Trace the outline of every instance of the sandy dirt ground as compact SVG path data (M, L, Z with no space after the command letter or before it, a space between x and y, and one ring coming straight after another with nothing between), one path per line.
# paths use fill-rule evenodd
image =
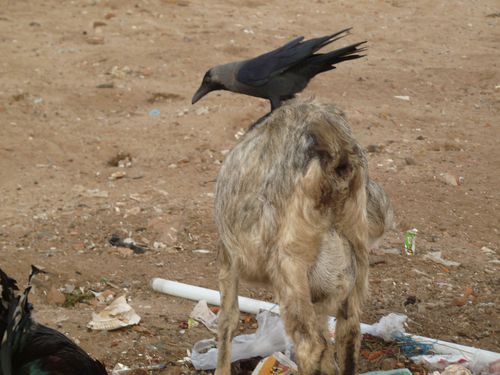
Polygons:
M32 298L38 320L69 335L110 369L118 362L133 366L157 363L176 363L197 340L213 336L204 327L181 328L195 303L153 292L148 283L155 276L217 289L215 255L217 237L212 215L214 183L225 153L237 143L235 135L269 110L267 101L222 92L212 93L194 106L189 103L205 72L212 65L255 56L299 35L320 36L353 25L353 34L335 45L368 40L368 57L344 64L312 81L303 95L316 95L323 100L337 103L346 113L356 136L369 151L370 174L389 192L396 211L397 230L389 233L370 271L371 294L362 319L368 324L393 311L408 314L408 332L496 351L500 350L499 296L500 98L500 5L497 1L441 0L284 1L116 0L40 1L0 0L0 267L24 284L31 264L42 266L50 274L38 278ZM141 325L107 333L87 330L92 311L102 308L92 299L57 305L60 288L125 295L142 319ZM131 238L150 249L139 255L108 245L112 233ZM415 258L390 253L401 248L405 229L418 228ZM461 263L459 267L444 267L424 257L432 251L441 251L444 259ZM270 291L243 285L240 294L271 301ZM163 373L189 372L180 363Z

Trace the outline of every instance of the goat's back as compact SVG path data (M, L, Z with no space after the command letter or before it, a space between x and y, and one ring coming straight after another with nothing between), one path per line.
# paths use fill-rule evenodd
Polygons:
M274 256L278 256L279 249L313 262L317 257L326 233L334 231L341 237L357 244L366 241L366 198L365 185L367 177L365 155L355 139L342 113L334 106L321 104L313 100L301 100L295 99L286 103L248 131L242 139L228 155L220 171L216 188L215 217L221 238L230 261L246 263L240 268L253 279L266 278L267 270L261 268ZM306 243L312 250L308 253L293 254L294 248L304 248L297 242Z

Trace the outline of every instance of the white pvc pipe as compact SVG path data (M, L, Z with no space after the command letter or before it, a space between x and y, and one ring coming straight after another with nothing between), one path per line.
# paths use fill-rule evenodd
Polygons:
M220 292L213 290L159 278L154 278L151 282L152 290L171 295L196 301L202 300L206 300L208 304L220 306ZM406 335L418 342L433 345L435 351L444 354L462 354L470 360L474 359L483 361L486 363L490 363L500 359L500 353L493 352L463 345L425 337L408 334ZM261 310L267 310L279 314L279 306L276 304L239 296L238 301L240 311L253 314L257 314ZM363 331L372 325L361 323L361 330Z
M158 278L154 278L151 282L152 290L171 295L196 301L206 300L208 304L220 306L220 294L218 291L173 281ZM253 314L257 314L261 310L267 310L279 314L279 306L276 304L240 296L238 299L239 307L240 311Z

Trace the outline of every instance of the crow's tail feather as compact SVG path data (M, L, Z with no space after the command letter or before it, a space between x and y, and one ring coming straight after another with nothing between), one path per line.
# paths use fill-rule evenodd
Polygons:
M320 73L330 70L335 69L335 65L341 62L360 58L366 56L362 52L366 51L366 47L358 48L367 42L363 41L323 54L315 54L308 59L301 65L299 69L310 76L311 78Z

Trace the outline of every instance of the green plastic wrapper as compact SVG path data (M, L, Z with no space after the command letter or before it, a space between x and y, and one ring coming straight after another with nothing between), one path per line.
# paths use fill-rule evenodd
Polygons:
M416 241L417 229L413 228L405 232L404 239L403 255L412 256L416 255L416 247L415 243Z

